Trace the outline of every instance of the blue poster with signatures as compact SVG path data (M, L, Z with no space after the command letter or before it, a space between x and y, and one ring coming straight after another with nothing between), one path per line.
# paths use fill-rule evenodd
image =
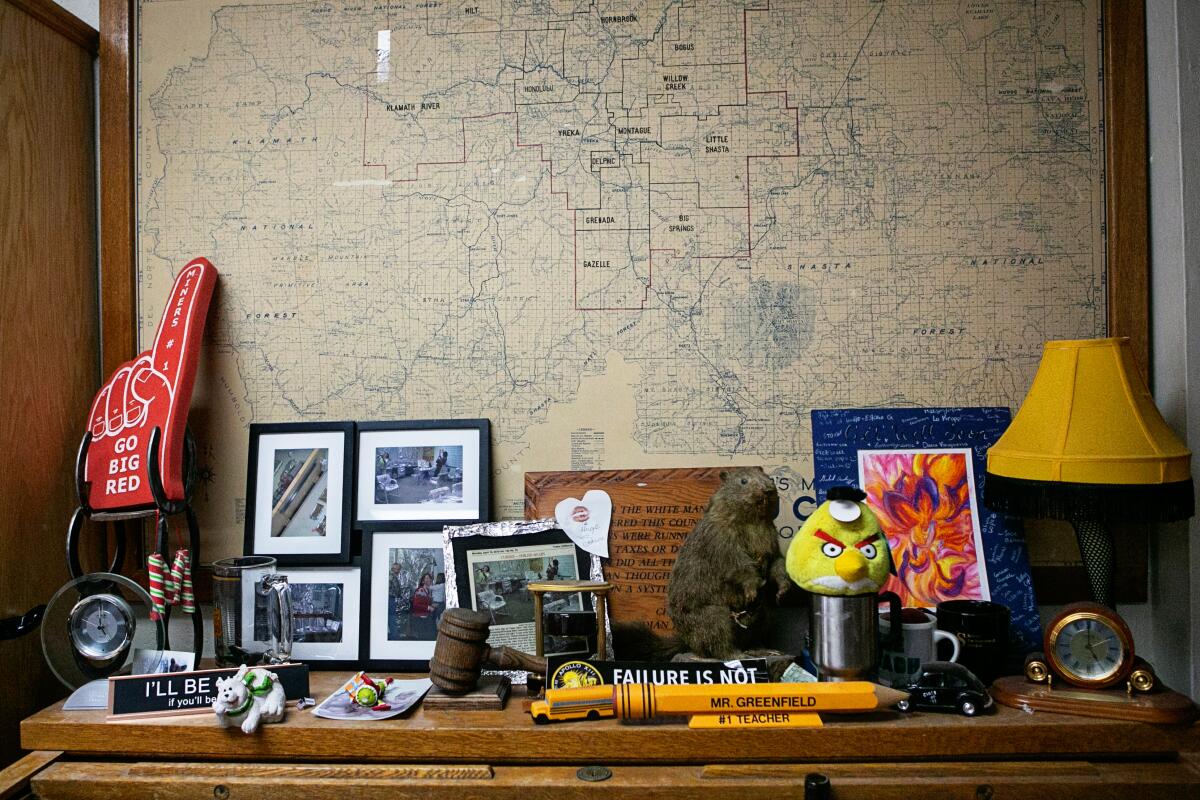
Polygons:
M812 410L815 486L820 502L831 486L849 485L861 488L887 534L896 572L885 588L897 592L906 606L932 607L947 599L990 599L1011 609L1013 644L1025 652L1041 648L1041 629L1024 540L1017 519L990 511L982 505L987 451L1008 426L1011 416L1008 408L980 407L976 408L855 409Z

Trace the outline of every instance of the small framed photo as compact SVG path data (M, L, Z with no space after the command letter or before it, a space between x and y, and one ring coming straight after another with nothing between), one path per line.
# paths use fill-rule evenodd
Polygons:
M253 609L253 613L244 613L241 620L242 642L251 642L247 649L265 649L268 644L268 621L267 596L262 590L262 579L269 574L281 574L287 577L291 592L294 627L291 659L318 664L322 668L355 668L360 659L362 572L360 565L345 566L268 568L246 573L242 582L242 609Z
M503 522L444 528L442 537L447 571L448 605L486 612L492 617L490 642L507 644L528 653L536 652L536 640L533 599L527 585L534 582L555 581L602 580L600 559L575 545L552 517L543 520ZM593 609L590 592L546 593L543 611L584 611ZM524 673L513 673L508 676L518 683L524 682Z
M317 422L313 423L251 424L250 430L244 550L246 554L273 556L282 565L346 563L350 562L351 494L353 468L354 424L349 422Z
M426 671L434 648L438 622L447 605L445 566L441 532L372 532L363 535L363 565L365 580L363 627L364 656L372 669L403 671Z
M472 419L371 423L361 423L357 425L356 524L363 531L408 531L435 530L445 525L461 525L481 522L489 516L490 428L488 420Z

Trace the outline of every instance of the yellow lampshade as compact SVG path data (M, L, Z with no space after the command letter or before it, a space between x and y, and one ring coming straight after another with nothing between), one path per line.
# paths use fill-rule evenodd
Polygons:
M1042 360L1031 387L1013 422L988 453L987 472L992 475L1025 480L1093 484L1160 484L1184 482L1190 480L1190 452L1162 418L1133 361L1127 338L1051 341L1045 344Z

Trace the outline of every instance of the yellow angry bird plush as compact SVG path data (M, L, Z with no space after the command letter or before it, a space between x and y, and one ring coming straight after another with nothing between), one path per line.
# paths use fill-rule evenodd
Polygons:
M893 569L888 541L875 514L863 501L867 494L853 487L833 487L828 492L827 499L807 520L793 539L786 554L786 569L790 579L803 589L819 594L841 596L877 593L884 585Z

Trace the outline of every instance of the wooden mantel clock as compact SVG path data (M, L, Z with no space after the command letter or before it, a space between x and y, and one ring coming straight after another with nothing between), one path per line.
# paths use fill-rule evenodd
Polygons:
M1106 689L1123 684L1129 693L1154 689L1156 679L1148 664L1137 662L1132 634L1127 624L1114 610L1096 603L1082 602L1068 605L1046 626L1043 658L1036 654L1026 661L1025 674L1033 682L1050 684L1056 677L1073 686L1088 689Z
M990 689L996 702L1026 710L1068 713L1086 716L1132 719L1161 723L1180 723L1194 720L1198 712L1190 699L1179 693L1161 687L1151 666L1136 656L1132 632L1120 615L1111 608L1090 601L1068 605L1046 625L1044 640L1044 653L1032 653L1026 658L1024 675L999 678Z

